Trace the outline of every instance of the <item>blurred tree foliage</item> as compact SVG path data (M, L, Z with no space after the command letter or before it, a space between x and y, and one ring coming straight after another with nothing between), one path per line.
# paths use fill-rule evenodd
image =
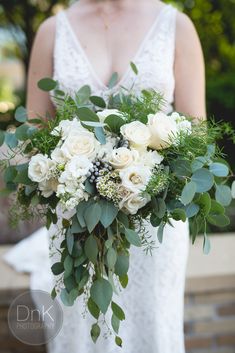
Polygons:
M9 29L18 42L17 29L22 31L25 37L26 46L20 45L18 54L25 64L25 67L27 71L29 60L29 56L32 46L35 33L37 29L41 22L53 14L57 7L61 5L66 5L70 2L68 0L64 0L60 2L57 0L1 0L0 5L0 26Z

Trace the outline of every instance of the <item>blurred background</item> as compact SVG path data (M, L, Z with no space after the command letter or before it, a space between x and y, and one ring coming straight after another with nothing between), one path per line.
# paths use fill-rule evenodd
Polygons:
M191 250L186 287L185 328L187 353L235 353L235 263L233 250L235 242L235 208L234 203L228 211L231 221L231 225L218 235L219 230L215 228L210 229L212 236L212 253L207 257L201 254L201 241ZM181 0L164 2L170 2L189 15L197 29L201 40L205 58L207 82L207 106L208 116L220 120L230 121L234 126L235 111L235 0ZM29 57L35 33L41 22L49 16L55 14L71 2L67 0L63 1L51 0L1 0L0 5L0 129L7 129L15 124L14 113L16 107L25 103L26 74L29 62ZM14 293L21 290L29 285L27 276L17 274L0 261L0 273L3 280L0 286L0 307L1 311L0 320L0 353L39 352L45 352L45 347L26 347L10 338L6 323L7 308ZM37 229L41 225L30 222L20 224L19 229L11 229L8 224L7 212L9 203L8 199L0 197L0 255L7 251L14 244ZM224 140L222 144L232 166L235 166L235 155L233 147L230 141ZM0 190L3 184L2 178L0 174Z

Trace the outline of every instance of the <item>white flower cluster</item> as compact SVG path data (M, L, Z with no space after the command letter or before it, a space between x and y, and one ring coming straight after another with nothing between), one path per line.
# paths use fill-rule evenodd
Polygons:
M110 165L118 174L119 179L118 192L120 197L118 207L129 214L136 214L138 210L144 206L150 201L150 196L144 191L154 171L162 162L163 158L158 151L171 145L174 137L180 132L191 133L191 123L177 113L168 116L160 112L155 115L149 115L147 125L137 121L127 123L121 127L119 138L105 128L105 120L107 116L116 115L124 117L122 113L116 110L106 109L97 114L101 123L104 123L104 129L106 137L106 143L101 145L94 133L82 126L77 119L61 121L51 134L60 137L60 141L49 157L40 153L32 157L29 164L28 174L30 179L38 184L39 189L44 197L49 197L55 192L66 210L72 210L83 200L87 200L89 196L85 189L85 183L89 176L89 172L92 168L95 161L100 160ZM120 139L128 142L128 147L118 147ZM98 179L100 186L103 179L106 174L101 174ZM99 190L97 185L97 194Z

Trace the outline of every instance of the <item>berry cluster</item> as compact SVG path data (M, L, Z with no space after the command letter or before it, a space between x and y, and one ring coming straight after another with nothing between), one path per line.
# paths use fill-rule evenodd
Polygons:
M117 148L118 148L122 147L129 148L129 141L125 139L118 137L117 138Z
M109 163L105 162L100 161L102 160L98 160L94 162L92 167L89 171L87 175L87 176L89 179L90 183L96 183L102 171L102 174L113 170L112 166Z

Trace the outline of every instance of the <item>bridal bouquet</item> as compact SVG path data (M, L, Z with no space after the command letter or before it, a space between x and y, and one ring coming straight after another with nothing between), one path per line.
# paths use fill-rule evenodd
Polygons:
M210 244L207 234L207 225L227 226L230 222L225 213L225 207L229 205L232 199L231 187L226 184L232 175L230 168L216 142L225 134L235 136L230 126L224 123L202 122L195 123L192 119L175 112L168 115L162 112L163 99L156 91L145 90L137 97L132 92L122 91L115 96L111 96L108 103L98 96L92 96L89 86L82 87L73 98L58 89L56 82L50 79L44 79L39 82L39 87L47 92L53 90L58 109L54 120L42 118L28 120L26 110L21 107L17 109L15 119L22 124L14 130L0 133L0 143L5 142L9 146L8 154L2 159L1 164L4 169L5 193L12 193L16 195L15 203L11 211L13 219L30 219L34 215L45 216L47 228L53 223L62 222L60 227L63 240L59 248L60 261L52 265L52 271L58 281L52 292L53 297L59 294L63 303L71 306L79 295L85 295L87 308L95 320L91 330L91 337L95 343L101 332L101 322L108 309L111 310L111 325L115 335L116 344L122 346L122 340L118 335L120 322L125 319L125 314L120 306L112 300L113 294L119 291L121 285L124 289L128 284L128 272L131 246L143 247L147 251L152 251L155 239L150 239L144 228L147 221L157 228L156 233L159 242L163 242L163 231L166 224L171 224L172 219L185 222L188 217L192 222L192 241L201 230L204 235L204 252L209 253ZM58 218L58 210L62 211L62 216ZM18 157L18 164L12 162Z

